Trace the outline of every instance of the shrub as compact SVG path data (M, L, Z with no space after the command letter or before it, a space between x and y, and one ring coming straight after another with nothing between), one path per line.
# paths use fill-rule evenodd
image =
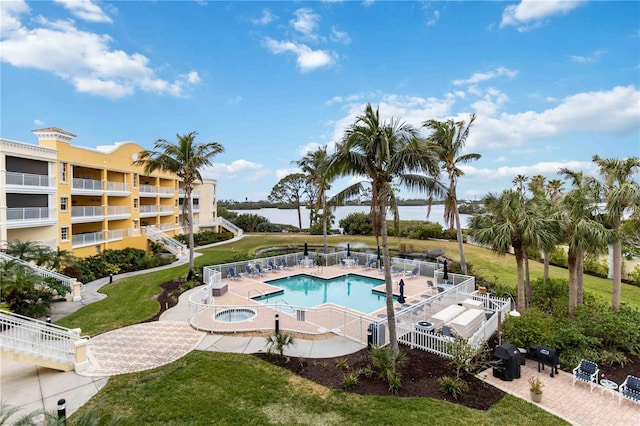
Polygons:
M549 262L554 265L564 267L568 267L568 262L567 255L562 247L555 247L549 254Z
M443 230L441 225L436 223L428 223L421 226L413 233L413 237L417 239L426 240L432 238L441 238L442 236Z
M601 261L598 255L591 254L587 254L584 260L583 265L584 271L593 274L600 276L607 276L608 270L608 266L606 262Z
M279 332L274 335L266 337L267 343L267 353L269 354L273 353L273 351L277 352L280 356L284 356L284 350L289 346L294 344L294 339L290 334Z
M352 213L347 216L339 222L340 227L344 229L344 234L355 235L371 235L372 231L370 216L369 214L361 212Z
M336 361L336 366L339 368L344 369L348 369L349 367L346 361L347 360L343 358Z
M393 355L390 347L373 347L371 353L373 365L378 371L378 377L382 380L388 383L390 392L397 392L401 386L401 375L397 372L396 367L405 363L407 359L406 355L401 350L395 358Z
M256 232L256 231L260 223L269 223L268 219L262 216L255 214L240 214L233 222L234 224L242 229L246 232Z
M359 381L359 377L360 371L358 370L354 370L345 376L342 383L342 387L346 390L348 390L358 385Z
M640 265L639 265L634 268L634 271L629 273L629 277L636 283L634 284L640 285Z
M448 376L444 376L438 380L441 387L441 392L447 394L451 395L457 400L459 396L468 391L469 387L467 383L461 379L453 378Z

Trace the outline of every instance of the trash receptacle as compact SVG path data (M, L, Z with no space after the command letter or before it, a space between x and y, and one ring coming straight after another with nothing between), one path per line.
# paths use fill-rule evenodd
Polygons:
M368 326L368 347L375 346L382 347L385 343L385 328L384 324L379 324L373 323Z

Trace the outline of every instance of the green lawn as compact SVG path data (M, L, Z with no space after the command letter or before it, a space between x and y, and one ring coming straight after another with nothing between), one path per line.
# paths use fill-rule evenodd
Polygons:
M376 425L405 424L454 425L490 425L503 424L532 425L561 425L566 423L532 404L508 395L491 409L485 412L427 398L411 398L364 396L331 390L295 376L290 372L248 355L195 351L168 365L148 371L112 377L106 386L72 417L72 422L80 413L98 408L110 415L123 418L125 425L149 424L154 425L227 425L231 424L258 425L276 424L285 425Z
M112 284L103 287L101 291L107 294L107 298L87 306L58 322L59 325L74 328L81 328L84 333L92 335L140 322L153 316L159 309L158 302L152 297L160 293L159 284L187 274L187 265L182 265L174 268L139 275L119 280ZM289 246L302 247L306 241L310 246L322 246L322 236L315 236L288 233L290 234L261 234L249 235L238 241L201 250L195 261L198 268L208 265L232 262L248 254L252 256L261 248ZM474 245L465 245L465 252L468 262L472 263L477 274L485 277L490 281L515 286L516 280L515 260L512 255L498 256L489 250ZM459 255L456 241L429 241L389 238L391 247L398 249L402 243L408 251L423 252L429 249L444 249L446 256L452 259L458 259ZM585 275L584 282L585 291L597 295L607 302L611 301L611 281ZM354 249L366 247L372 250L376 247L375 238L358 236L331 236L328 243L333 246L345 246L349 242ZM622 302L640 309L640 287L622 284ZM531 279L542 278L543 272L543 264L536 262L530 262ZM568 278L567 270L551 266L550 273L552 278Z

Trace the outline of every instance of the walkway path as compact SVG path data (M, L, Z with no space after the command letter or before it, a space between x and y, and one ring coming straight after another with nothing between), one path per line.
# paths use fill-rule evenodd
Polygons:
M491 369L479 374L483 380L502 390L530 402L528 378L532 376L538 377L544 382L542 402L536 404L541 408L565 420L574 425L587 426L640 425L640 405L623 400L622 404L618 404L618 393L615 391L615 399L608 390L601 394L602 387L598 386L591 393L587 383L577 382L573 387L571 374L561 370L553 379L549 374L549 368L539 373L537 369L537 363L527 359L527 364L521 367L521 378L511 381L504 381L493 376Z

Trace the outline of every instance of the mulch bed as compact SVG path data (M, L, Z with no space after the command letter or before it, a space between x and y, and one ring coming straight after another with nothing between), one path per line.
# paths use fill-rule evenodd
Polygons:
M460 396L457 401L451 395L442 393L438 378L445 376L455 377L455 370L445 358L428 352L416 349L411 349L401 346L401 350L407 355L407 362L397 370L401 373L401 388L397 396L402 397L427 397L459 404L472 408L482 410L487 410L504 396L504 392L478 379L474 375L466 374L462 378L469 386L469 391ZM274 354L270 355L262 353L254 355L271 363L289 370L300 376L332 389L342 389L343 378L352 371L362 368L371 367L371 358L368 350L364 349L349 355L333 358L312 359L306 358L301 359L293 358L287 359ZM387 384L375 377L369 379L361 375L358 384L348 391L363 395L390 395ZM337 365L338 360L345 360L348 368L343 368Z
M426 397L450 402L485 411L501 400L505 393L470 374L463 375L462 379L469 385L469 391L464 393L456 400L449 394L442 393L438 379L445 376L455 377L455 370L446 358L418 349L410 349L401 344L400 349L407 355L407 362L398 369L401 375L401 388L397 396L402 397ZM315 359L311 358L288 358L262 353L254 355L273 364L289 370L300 376L332 389L342 389L343 378L352 371L362 368L371 367L371 358L368 350L364 349L355 353L340 357ZM604 365L599 366L603 377L620 384L624 381L627 375L632 374L640 369L640 355L630 357L625 367ZM181 282L176 280L162 284L163 292L156 298L160 304L160 311L145 322L157 321L162 313L177 304ZM389 396L388 384L374 377L370 379L361 376L357 385L347 391L358 394ZM344 360L349 368L340 368L337 363ZM491 347L495 346L495 342L489 342Z

